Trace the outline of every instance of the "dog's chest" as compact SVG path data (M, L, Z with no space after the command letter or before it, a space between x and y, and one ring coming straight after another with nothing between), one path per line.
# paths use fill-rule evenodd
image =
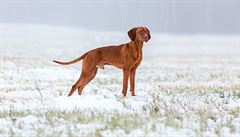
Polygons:
M133 60L139 60L141 58L142 54L142 52L140 51L138 52L134 52L132 55Z
M136 54L134 60L134 66L139 62L142 60L142 52L140 52Z

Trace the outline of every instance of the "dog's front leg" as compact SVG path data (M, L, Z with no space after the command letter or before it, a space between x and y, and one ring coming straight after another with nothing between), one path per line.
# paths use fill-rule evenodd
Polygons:
M135 77L136 71L141 62L142 58L142 57L141 55L138 61L135 66L134 66L130 72L130 87L131 95L134 96L135 96Z
M134 96L135 96L135 77L136 69L132 69L134 70L131 70L130 75L130 87L131 95Z
M130 72L129 70L123 70L123 89L122 93L124 97L126 96L127 92L128 80Z

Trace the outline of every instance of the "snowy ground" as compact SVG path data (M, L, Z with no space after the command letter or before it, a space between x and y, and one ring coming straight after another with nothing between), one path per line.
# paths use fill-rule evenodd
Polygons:
M128 95L125 99L121 95L122 83L122 71L110 66L103 70L99 70L95 78L84 90L82 96L77 96L77 92L71 97L67 97L69 90L80 75L81 63L68 66L63 66L52 63L53 59L67 61L77 57L91 49L112 44L126 43L129 39L126 32L97 32L81 29L53 26L1 24L0 101L0 136L74 136L119 137L130 137L185 136L204 136L208 137L223 136L240 136L240 56L239 37L235 36L199 35L188 36L159 34L153 33L150 42L146 43L143 50L143 61L137 72L136 83L136 97Z

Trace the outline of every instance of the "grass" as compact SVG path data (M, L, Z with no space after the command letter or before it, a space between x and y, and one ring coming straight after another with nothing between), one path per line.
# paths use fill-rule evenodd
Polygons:
M57 111L49 110L42 114L38 113L39 112L13 111L11 115L11 116L6 112L1 112L1 118L5 118L9 117L11 122L16 124L17 123L15 122L24 117L26 117L30 115L36 117L40 118L44 118L44 123L41 124L47 125L48 128L55 128L55 126L59 125L59 119L62 119L63 123L60 124L67 124L74 123L74 125L83 124L96 124L98 123L104 126L101 128L97 128L98 132L102 131L103 130L111 130L122 129L127 133L129 133L135 129L141 128L148 123L148 118L143 118L143 117L136 114L130 114L122 115L118 113L111 114L113 115L109 117L109 115L105 115L105 113L98 113L100 112L94 113L92 111L90 115L77 110L73 111ZM40 135L47 131L46 130L39 127L35 129L38 135ZM74 129L68 129L67 135L70 136L74 136L72 132L76 131L81 129L72 128ZM22 124L19 125L15 127L19 129L21 129L25 128L21 126ZM54 133L56 136L61 134L61 130L60 132L56 132ZM17 134L12 130L10 130L10 134ZM134 119L138 117L140 119ZM101 133L97 133L95 134L99 134Z
M211 90L207 93L203 94L196 90L200 87L175 87L167 90L172 90L172 92L167 92L163 90L167 87L154 87L155 91L148 93L148 97L152 99L142 107L142 113L134 112L130 112L123 113L119 111L114 111L110 112L106 111L90 110L81 110L75 109L71 111L64 111L48 109L43 111L28 110L20 111L12 107L7 111L0 111L0 118L4 119L6 118L14 124L20 119L31 115L39 119L43 119L44 123L37 123L48 126L46 127L54 130L56 126L65 125L73 125L72 129L66 126L64 127L68 129L66 135L71 136L75 136L77 132L81 130L77 125L88 125L90 124L101 125L100 127L96 127L93 131L90 131L85 135L102 136L102 132L108 130L115 131L121 129L127 134L129 134L136 129L143 129L144 133L153 132L158 132L159 130L158 124L162 123L167 127L171 127L177 130L185 129L184 120L191 121L194 123L199 123L201 127L186 127L201 135L212 127L208 123L208 119L218 123L217 120L222 119L227 115L232 117L225 122L219 122L213 129L217 135L220 135L223 126L229 128L232 133L236 132L236 127L233 126L232 121L237 118L240 112L240 107L230 108L227 107L229 99L238 99L239 91L239 86L234 85L226 88L220 88L216 86L212 87L206 87L206 90ZM50 136L44 127L34 127L37 136L41 136L43 135ZM116 96L116 99L123 104L124 108L130 110L132 109L126 101L126 99ZM196 98L201 99L197 101L206 104L204 107L188 104ZM61 134L65 134L62 130L54 131L54 136L60 136ZM14 136L19 134L11 128L8 134ZM21 125L15 125L14 127L20 130L25 129ZM168 96L169 100L164 100L163 96ZM189 100L185 98L189 96ZM63 121L59 121L60 118ZM107 96L103 98L108 98Z

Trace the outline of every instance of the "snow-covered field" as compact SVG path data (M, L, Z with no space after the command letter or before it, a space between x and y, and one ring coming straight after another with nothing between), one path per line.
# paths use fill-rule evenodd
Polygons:
M76 91L72 97L67 97L68 92L80 75L81 69L81 63L67 66L63 66L52 63L53 59L65 61L78 57L88 50L103 46L128 42L127 32L97 32L81 29L55 26L14 24L1 24L1 37L0 42L1 46L0 83L0 136L52 136L66 136L73 137L77 136L90 137L137 137L180 136L229 137L240 136L240 43L239 36L207 35L172 35L152 33L152 38L143 48L143 61L138 69L136 77L136 96L132 97L129 93L124 99L121 95L122 85L122 71L110 66L98 71L97 75L93 81L84 88L82 96L78 96Z

